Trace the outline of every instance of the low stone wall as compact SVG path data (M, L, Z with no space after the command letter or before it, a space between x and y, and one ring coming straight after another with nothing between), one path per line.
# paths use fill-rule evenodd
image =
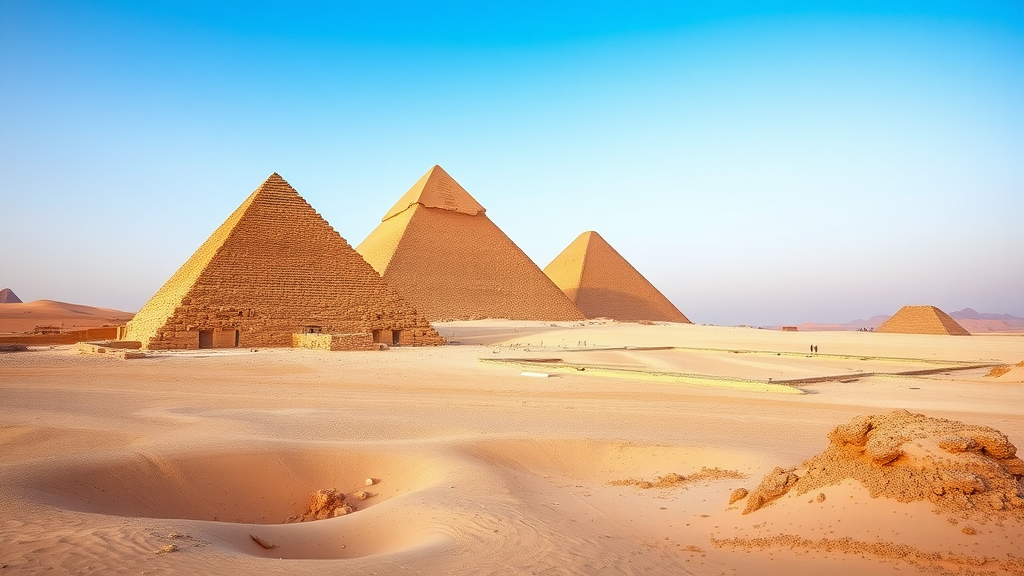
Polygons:
M113 357L127 360L130 359L137 359L146 357L145 353L141 352L137 346L133 349L122 346L116 347L110 346L111 342L80 342L74 347L74 352L80 354L103 354L109 357ZM141 345L141 343L136 342L135 344Z
M373 341L373 335L368 332L364 333L332 334L313 333L292 334L293 347L320 350L340 351L349 350L385 350L387 346Z
M118 332L118 326L105 327L63 332L58 334L29 334L0 336L0 344L23 344L31 346L36 346L66 344L75 344L80 342L102 340L112 340L117 338Z

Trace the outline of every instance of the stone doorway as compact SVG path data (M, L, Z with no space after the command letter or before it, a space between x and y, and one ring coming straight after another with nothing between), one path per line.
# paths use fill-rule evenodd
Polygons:
M213 348L213 330L199 330L199 338L198 347L201 349L208 349Z

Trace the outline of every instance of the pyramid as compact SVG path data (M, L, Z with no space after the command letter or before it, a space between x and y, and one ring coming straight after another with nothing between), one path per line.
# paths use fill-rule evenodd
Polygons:
M970 335L970 333L943 311L933 306L904 306L897 313L882 324L876 331L886 333L926 334L953 335Z
M465 320L491 318L558 321L583 319L583 315L525 254L485 215L485 210L472 196L439 166L434 166L385 214L381 223L356 249L383 277L385 281L431 321Z
M122 339L141 341L147 349L189 349L203 347L291 347L293 334L306 332L351 335L389 330L400 336L400 344L423 345L444 343L426 320L387 286L380 277L323 218L276 172L252 193L128 323Z
M544 269L545 273L589 319L602 317L625 321L645 320L690 323L688 319L661 293L596 232L589 231L581 234Z
M22 303L22 300L9 288L5 288L0 291L0 303Z

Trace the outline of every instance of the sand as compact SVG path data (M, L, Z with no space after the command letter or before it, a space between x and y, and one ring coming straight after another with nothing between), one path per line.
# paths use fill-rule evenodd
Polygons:
M1024 392L1017 363L1024 360L1024 339L1018 336L953 337L845 332L808 334L704 326L480 321L440 325L438 331L462 345L355 353L276 349L157 353L133 362L73 353L69 346L0 355L0 563L5 573L218 574L783 574L1021 574L1024 527L1018 517L989 510L949 509L929 500L887 498L852 477L789 491L751 514L742 514L750 495L729 503L737 489L752 490L777 467L798 467L830 448L829 433L856 418L900 411L995 429L1014 445L1024 444ZM564 357L577 364L634 371L629 379L576 370L551 372L550 378L524 378L518 366L479 360ZM858 377L791 385L792 395L718 385L720 379L829 375L837 372ZM314 521L284 522L307 512L312 493L334 489L354 511ZM669 372L702 375L702 384L651 377ZM987 376L993 365L1013 365L1002 377ZM818 357L806 352L812 342L820 347Z
M18 303L5 303L0 306L0 334L32 332L37 326L54 326L69 330L121 325L133 318L134 313L49 300L37 300L32 302Z

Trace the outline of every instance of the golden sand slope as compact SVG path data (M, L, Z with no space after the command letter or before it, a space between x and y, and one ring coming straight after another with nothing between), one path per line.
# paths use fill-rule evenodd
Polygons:
M0 305L0 333L14 333L31 332L38 326L54 326L61 327L65 330L73 330L123 324L135 315L129 312L68 303L50 300L38 300L25 303L7 303Z
M833 576L931 574L1019 574L1024 525L1014 516L940 508L930 501L872 497L870 487L851 477L800 493L794 489L752 514L742 515L744 501L729 503L731 493L769 474L779 462L802 462L827 449L828 432L858 416L904 409L936 419L976 423L959 429L983 450L952 454L906 426L905 453L929 448L932 457L985 457L990 447L972 436L986 427L998 429L1012 445L1024 439L1024 412L1019 383L986 376L988 369L814 383L801 395L591 376L586 371L525 379L515 367L481 363L481 357L513 358L534 353L518 339L565 337L630 345L685 344L689 349L593 351L605 363L628 362L718 373L831 373L867 364L946 365L981 359L1015 364L1024 358L1024 339L1002 335L955 339L926 335L843 333L812 335L834 357L809 356L801 334L674 324L561 326L505 322L457 328L491 343L339 353L309 350L158 352L129 364L60 348L0 355L0 560L5 573L304 574L829 574ZM315 521L285 523L296 515L320 516L319 499L310 507L310 495L321 491L353 505L352 512Z

